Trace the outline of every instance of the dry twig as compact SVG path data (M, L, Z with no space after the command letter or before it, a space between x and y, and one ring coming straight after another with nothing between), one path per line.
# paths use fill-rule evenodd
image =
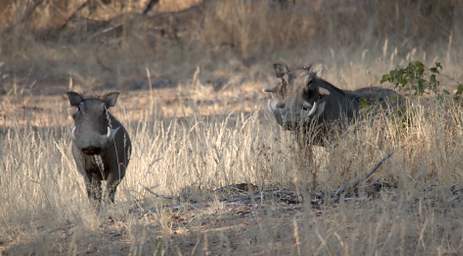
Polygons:
M349 187L353 188L357 187L360 183L367 180L375 173L376 173L380 166L393 155L393 152L392 152L388 154L374 166L368 174L363 178L361 178L356 181L350 185L349 182L344 183L343 185L339 187L334 196L335 199L339 199L340 195L346 191Z

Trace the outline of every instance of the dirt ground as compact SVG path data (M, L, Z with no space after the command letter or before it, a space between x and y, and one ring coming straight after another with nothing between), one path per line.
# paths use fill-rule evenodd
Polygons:
M253 112L265 108L267 96L263 92L264 84L256 83L247 83L237 87L233 87L217 91L211 87L200 85L196 87L184 87L180 86L172 88L134 91L122 93L114 110L114 114L124 116L124 121L136 123L150 115L156 115L158 119L188 117L193 115L202 116L224 115L242 112ZM0 96L0 127L10 127L30 125L37 127L49 127L70 126L71 122L70 115L74 109L68 105L67 95L35 95L33 96ZM98 92L85 94L89 96L103 94Z

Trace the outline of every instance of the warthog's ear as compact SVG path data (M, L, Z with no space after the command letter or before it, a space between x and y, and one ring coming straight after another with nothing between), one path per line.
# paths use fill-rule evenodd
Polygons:
M286 64L282 63L277 63L273 64L273 65L276 77L279 78L283 78L288 72L289 74L289 68Z
M107 94L106 93L103 97L103 101L105 102L107 108L115 106L117 102L118 97L120 93L118 92L112 92Z
M83 101L83 97L78 93L71 91L70 91L66 93L67 95L71 106L75 106L75 107L79 106L79 104Z
M330 94L329 90L326 89L322 87L318 87L318 91L320 96L322 97L330 95Z
M314 65L310 64L307 64L303 66L303 69L309 72L313 72L312 67Z

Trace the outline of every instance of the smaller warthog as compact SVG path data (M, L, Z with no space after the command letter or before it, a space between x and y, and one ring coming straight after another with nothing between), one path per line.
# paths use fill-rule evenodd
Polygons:
M101 183L103 179L107 181L105 198L109 201L114 203L116 190L118 185L125 175L126 169L130 159L131 149L131 142L128 134L126 130L118 120L109 112L109 108L116 104L119 93L115 92L109 93L101 97L85 97L75 92L68 92L67 95L71 106L78 108L72 116L74 120L74 126L71 133L72 137L72 152L78 171L83 175L88 196L90 200L99 208L102 200L102 192Z
M322 79L308 66L292 70L285 64L274 64L275 75L279 81L276 86L263 90L272 94L272 99L268 103L269 109L274 116L277 123L286 129L296 131L300 134L305 135L308 131L311 136L310 141L312 144L323 145L331 136L330 132L337 131L358 116L362 108L366 108L371 109L379 105L382 109L395 108L403 103L403 98L393 90L379 87L370 87L358 89L353 91L341 90L330 83Z

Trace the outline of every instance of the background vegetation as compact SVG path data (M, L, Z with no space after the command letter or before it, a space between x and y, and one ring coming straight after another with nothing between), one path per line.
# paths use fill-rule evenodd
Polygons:
M462 80L463 7L461 1L429 1L425 0L361 1L331 0L319 1L189 0L151 1L83 0L67 1L9 0L0 2L1 35L0 43L0 255L89 255L263 255L459 255L463 249L463 174L461 164L463 153L463 112L461 98L431 93L434 85L454 95ZM399 119L380 115L357 123L338 137L334 145L315 149L315 159L308 161L291 134L281 129L265 111L267 96L260 91L273 82L272 62L284 61L292 65L316 64L322 77L344 89L383 84L413 95L418 80L424 85L424 92L409 98L407 113ZM90 93L117 89L123 91L114 112L127 126L133 142L133 153L127 174L116 196L116 205L107 205L99 215L88 204L81 178L76 171L69 149L70 108L62 94L69 89ZM235 183L253 183L258 192L277 188L291 191L304 201L297 203L282 203L281 198L272 197L241 201L226 201L214 189ZM390 151L394 153L368 181L362 183L358 191L349 191L340 202L327 201L321 205L313 205L313 200L363 176ZM377 194L367 190L375 183L391 186Z
M265 79L271 70L269 63L284 60L291 64L318 63L325 65L328 71L361 63L366 65L356 68L359 73L375 71L382 74L405 61L416 59L430 65L438 58L447 69L448 74L461 81L461 73L457 70L453 70L461 59L460 46L463 42L461 2L456 0L434 1L421 0L367 1L318 0L296 1L275 0L261 1L232 0L220 1L180 0L162 1L147 8L152 1L84 0L65 1L21 0L2 1L2 34L0 52L3 94L15 86L27 89L33 81L37 81L33 87L51 93L63 93L70 75L81 86L104 89L147 89L146 68L150 70L151 79L158 87L173 85L190 80L197 66L201 68L201 79L216 87L228 82L239 84L240 79L229 79L240 73L243 79L254 81ZM373 81L358 81L365 85ZM354 81L346 81L350 86Z

